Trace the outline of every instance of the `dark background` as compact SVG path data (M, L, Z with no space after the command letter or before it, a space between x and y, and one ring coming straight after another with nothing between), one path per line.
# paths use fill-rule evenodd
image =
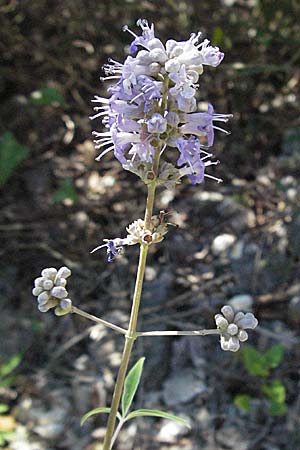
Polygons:
M235 295L248 294L253 300L252 308L260 322L260 328L250 336L250 344L262 353L277 343L284 347L283 360L270 372L269 381L280 380L286 391L286 413L272 416L260 388L266 379L247 373L239 355L222 352L216 338L155 338L138 342L133 359L146 355L145 371L136 402L137 406L161 408L190 418L194 428L189 432L167 422L150 419L132 422L122 432L117 449L177 449L294 450L300 448L299 345L300 302L299 291L300 210L299 195L300 154L299 85L299 2L288 0L160 1L25 0L0 2L0 98L1 169L0 274L1 341L0 349L0 401L6 412L0 416L0 433L12 433L1 446L14 450L99 450L105 427L105 416L97 416L80 429L79 421L82 414L93 407L109 405L123 341L113 333L77 317L58 318L49 313L39 313L31 293L32 281L44 267L68 265L74 273L68 284L73 304L125 326L128 320L136 266L138 249L131 247L111 265L106 262L105 253L88 254L103 238L124 237L126 225L143 215L146 191L141 182L108 157L96 163L91 131L101 125L88 119L92 112L91 100L94 94L106 95L104 84L99 81L102 66L109 56L122 61L132 38L121 30L124 24L137 31L135 23L139 17L154 21L158 38L182 40L200 30L225 52L225 59L217 69L207 67L200 79L199 101L211 101L217 112L235 114L229 125L231 136L216 134L215 154L221 162L214 173L225 180L220 186L208 179L203 185L192 186L187 181L178 187L175 194L159 191L156 208L177 212L169 219L179 226L171 229L164 242L150 250L139 329L181 329L213 327L213 315ZM251 412L244 412L234 404L236 396L241 394L252 396ZM215 237L229 234L230 244L224 251L218 247ZM20 364L8 377L2 370L13 360ZM25 155L18 165L10 162L19 152Z

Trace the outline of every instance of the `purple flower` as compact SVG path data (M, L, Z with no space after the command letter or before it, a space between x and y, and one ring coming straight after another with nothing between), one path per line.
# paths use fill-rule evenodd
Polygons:
M233 115L219 114L215 114L213 106L209 103L207 112L199 113L181 114L181 120L183 123L180 128L180 132L183 134L193 134L199 136L205 135L207 140L207 144L209 147L213 145L214 139L214 128L227 134L230 133L222 128L213 125L214 121L227 122Z
M149 133L154 133L158 134L163 133L166 131L167 125L167 121L162 115L158 113L154 113L151 117L147 122L147 129Z
M204 177L209 177L219 182L223 181L205 173L205 167L218 164L218 161L214 162L210 160L212 154L208 153L202 148L199 140L194 136L192 136L187 139L182 138L178 138L176 141L177 147L180 153L177 163L180 166L185 165L184 168L191 170L187 174L192 184L198 184L203 183Z
M202 59L202 64L206 65L210 65L214 67L216 67L220 64L224 57L224 53L220 52L218 47L209 46L210 42L208 39L205 39L200 45L199 47L201 48L200 52Z
M123 250L123 245L124 245L128 244L127 239L124 239L116 238L114 239L102 239L105 243L97 247L90 252L90 253L94 253L98 250L106 247L107 255L107 260L109 263L113 261L117 255L119 255Z
M95 114L92 118L101 120L105 128L103 132L94 132L96 148L101 150L97 160L113 151L114 155L124 168L136 174L146 183L148 182L147 173L153 169L155 146L159 145L161 160L171 150L177 147L180 153L177 163L181 169L174 167L176 174L180 170L180 177L187 174L193 184L201 183L205 176L219 180L205 173L206 166L217 163L210 160L211 154L208 154L200 144L198 137L206 136L207 146L212 146L214 139L214 129L226 131L216 126L214 122L221 121L226 122L231 115L215 114L211 104L206 113L197 113L196 93L198 88L198 80L203 71L203 65L211 65L215 67L220 63L224 56L217 47L212 47L207 39L201 42L201 33L193 34L185 41L168 40L165 45L155 36L153 23L149 25L146 20L140 20L136 23L142 28L140 37L127 27L123 28L132 34L134 38L130 48L131 52L136 52L135 56L129 54L123 63L110 59L104 68L107 80L113 80L114 84L107 89L111 98L95 97Z

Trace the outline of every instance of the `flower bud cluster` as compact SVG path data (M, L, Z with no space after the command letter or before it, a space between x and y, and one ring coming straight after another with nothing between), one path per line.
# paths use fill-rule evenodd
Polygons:
M205 65L216 67L220 64L224 56L218 47L213 47L207 39L200 41L201 33L191 35L188 40L179 42L172 39L168 40L165 45L155 36L153 24L149 25L146 20L140 20L136 23L141 27L142 33L138 36L126 26L124 30L132 34L134 38L129 51L136 56L129 55L123 63L110 59L104 68L107 80L113 80L117 83L108 88L110 98L96 96L93 101L98 104L95 108L96 114L91 118L100 118L107 131L103 132L94 132L96 148L102 149L98 159L111 151L124 168L138 174L146 183L145 166L152 166L157 152L163 151L165 157L177 151L177 167L182 171L176 174L180 177L187 175L193 184L201 183L205 176L222 181L205 173L206 167L219 162L212 160L213 154L208 150L214 143L214 130L227 131L215 125L215 122L227 122L231 115L215 114L213 106L209 104L207 112L197 112L196 94L198 87L197 83ZM165 151L166 146L170 149Z
M168 230L167 228L168 224L162 221L159 216L153 216L151 219L149 228L145 229L145 223L143 219L139 219L130 224L126 229L127 233L128 233L126 238L103 239L104 243L91 251L91 254L100 249L106 248L107 252L107 258L108 262L112 262L115 258L115 257L123 252L123 247L126 245L145 244L149 245L158 243L162 241L164 237Z
M258 325L258 321L252 313L247 313L239 312L235 313L232 307L228 305L222 306L221 312L222 314L215 315L215 322L217 327L220 331L221 338L220 340L221 348L226 351L230 351L235 352L239 350L240 346L240 342L245 342L248 338L248 333L244 330L249 329L254 329Z
M67 267L63 266L58 270L54 268L46 268L41 271L41 276L35 279L32 294L37 297L38 309L42 312L46 312L53 308L56 315L64 315L70 312L72 307L72 302L68 297L68 293L66 289L67 279L71 274L71 270Z

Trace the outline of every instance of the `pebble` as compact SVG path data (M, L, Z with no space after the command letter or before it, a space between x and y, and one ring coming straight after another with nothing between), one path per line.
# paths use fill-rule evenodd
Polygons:
M253 298L251 295L247 294L238 294L240 295L236 295L233 297L227 302L235 311L250 312L252 311L253 302Z
M164 383L162 396L164 401L167 406L173 406L184 403L188 402L197 396L205 394L207 391L207 387L203 381L199 378L193 369L186 368L175 373L171 374L169 378Z
M183 436L189 433L189 429L187 427L180 423L173 421L167 420L163 420L162 425L159 432L157 436L157 440L160 442L166 443L170 443L170 444L178 442L178 439Z
M236 240L235 236L231 234L224 233L224 234L219 235L213 240L212 247L212 251L216 257L228 249L233 245Z

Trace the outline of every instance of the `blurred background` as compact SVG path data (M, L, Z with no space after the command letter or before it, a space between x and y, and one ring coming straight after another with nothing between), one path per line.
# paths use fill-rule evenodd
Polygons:
M106 262L105 253L88 254L102 239L125 235L125 226L143 215L146 192L140 181L108 157L97 163L91 132L102 124L89 121L92 110L91 100L94 94L106 95L107 86L100 82L101 68L109 56L122 61L132 38L121 30L124 24L135 30L138 17L154 21L158 38L182 40L199 30L225 53L225 59L217 69L207 67L200 79L199 101L211 101L217 112L235 114L228 127L232 136L216 135L215 153L221 162L214 173L225 181L220 185L208 180L201 186L183 182L175 192L159 191L155 208L174 212L169 221L176 223L162 244L151 248L146 275L139 330L213 328L213 317L224 303L256 313L261 325L238 354L222 352L216 337L146 338L137 342L132 362L145 354L146 360L142 383L136 401L137 407L160 408L191 419L192 431L169 422L149 418L130 423L122 432L117 446L118 450L199 450L233 449L238 450L295 450L300 448L299 341L300 307L299 255L300 245L300 150L299 83L300 74L299 25L300 4L298 0L161 0L120 0L106 1L84 0L1 0L0 5L0 97L0 186L1 192L0 259L0 447L12 450L100 450L106 422L105 415L93 417L81 429L79 422L83 413L94 407L109 405L123 342L122 337L78 317L61 317L39 313L31 293L32 281L44 267L68 265L74 273L68 284L73 304L126 327L139 249L131 247L111 265Z

